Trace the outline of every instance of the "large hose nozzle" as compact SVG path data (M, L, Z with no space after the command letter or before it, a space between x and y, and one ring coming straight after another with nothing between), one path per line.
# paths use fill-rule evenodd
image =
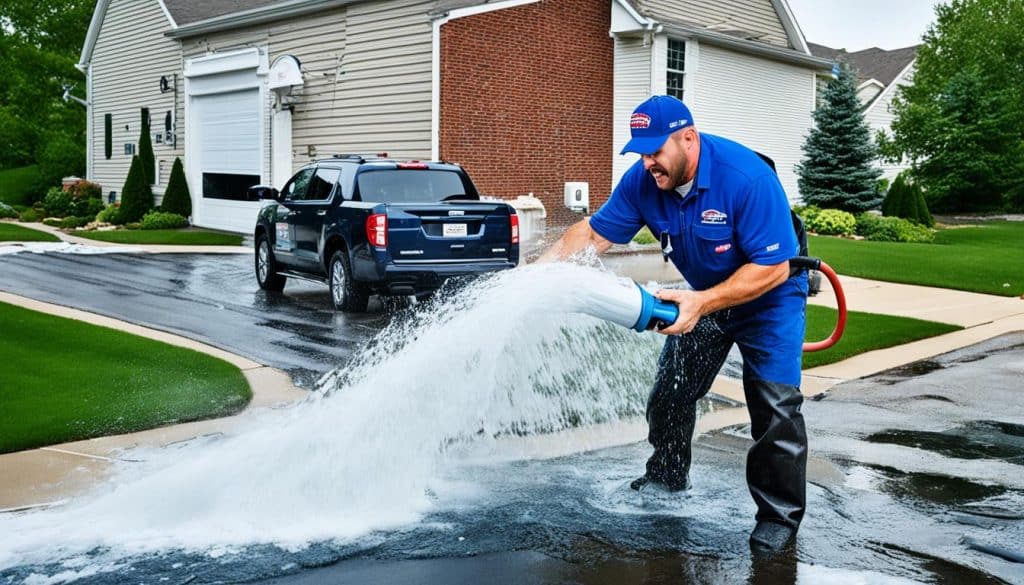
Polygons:
M581 300L579 311L596 317L640 332L670 325L678 319L678 307L673 303L659 300L638 284L628 279L609 280L607 286L588 290Z

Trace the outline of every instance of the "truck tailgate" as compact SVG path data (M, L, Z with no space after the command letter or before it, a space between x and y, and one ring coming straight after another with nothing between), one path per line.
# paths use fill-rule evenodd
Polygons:
M513 247L511 207L504 203L484 201L451 201L437 203L415 204L388 204L388 250L395 263L461 262L514 261L518 259L518 243Z

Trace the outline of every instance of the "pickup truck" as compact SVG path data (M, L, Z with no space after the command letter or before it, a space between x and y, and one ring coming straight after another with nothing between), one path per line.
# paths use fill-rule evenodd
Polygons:
M328 284L334 308L347 312L365 312L370 294L430 296L450 277L479 274L516 267L519 259L519 224L514 208L501 201L482 200L469 175L458 165L449 163L366 159L346 154L304 165L280 190L265 186L250 187L249 197L268 201L259 212L254 232L256 279L262 290L281 291L289 277Z

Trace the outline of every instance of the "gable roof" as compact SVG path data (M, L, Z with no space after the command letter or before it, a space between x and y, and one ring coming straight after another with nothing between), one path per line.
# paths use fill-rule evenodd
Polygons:
M844 49L836 49L809 42L808 47L814 55L836 61L842 61L852 65L857 72L859 81L876 80L884 86L889 86L915 59L918 45L892 50L884 50L877 47L873 47L855 52L848 52Z
M234 13L260 8L274 4L283 3L279 0L203 0L199 2L192 0L164 0L167 8L177 23L182 26Z

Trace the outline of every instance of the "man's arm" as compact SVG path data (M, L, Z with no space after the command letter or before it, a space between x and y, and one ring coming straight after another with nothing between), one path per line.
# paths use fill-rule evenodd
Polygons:
M700 317L719 310L748 302L757 298L789 279L789 260L781 263L767 266L750 263L743 265L726 280L712 288L703 291L662 289L656 294L657 298L673 302L679 306L679 317L674 324L658 331L667 335L689 333L695 326Z
M612 242L599 235L589 224L589 219L585 218L570 227L559 240L554 243L536 262L541 263L566 260L572 255L589 247L593 247L598 254L602 254L612 246Z

